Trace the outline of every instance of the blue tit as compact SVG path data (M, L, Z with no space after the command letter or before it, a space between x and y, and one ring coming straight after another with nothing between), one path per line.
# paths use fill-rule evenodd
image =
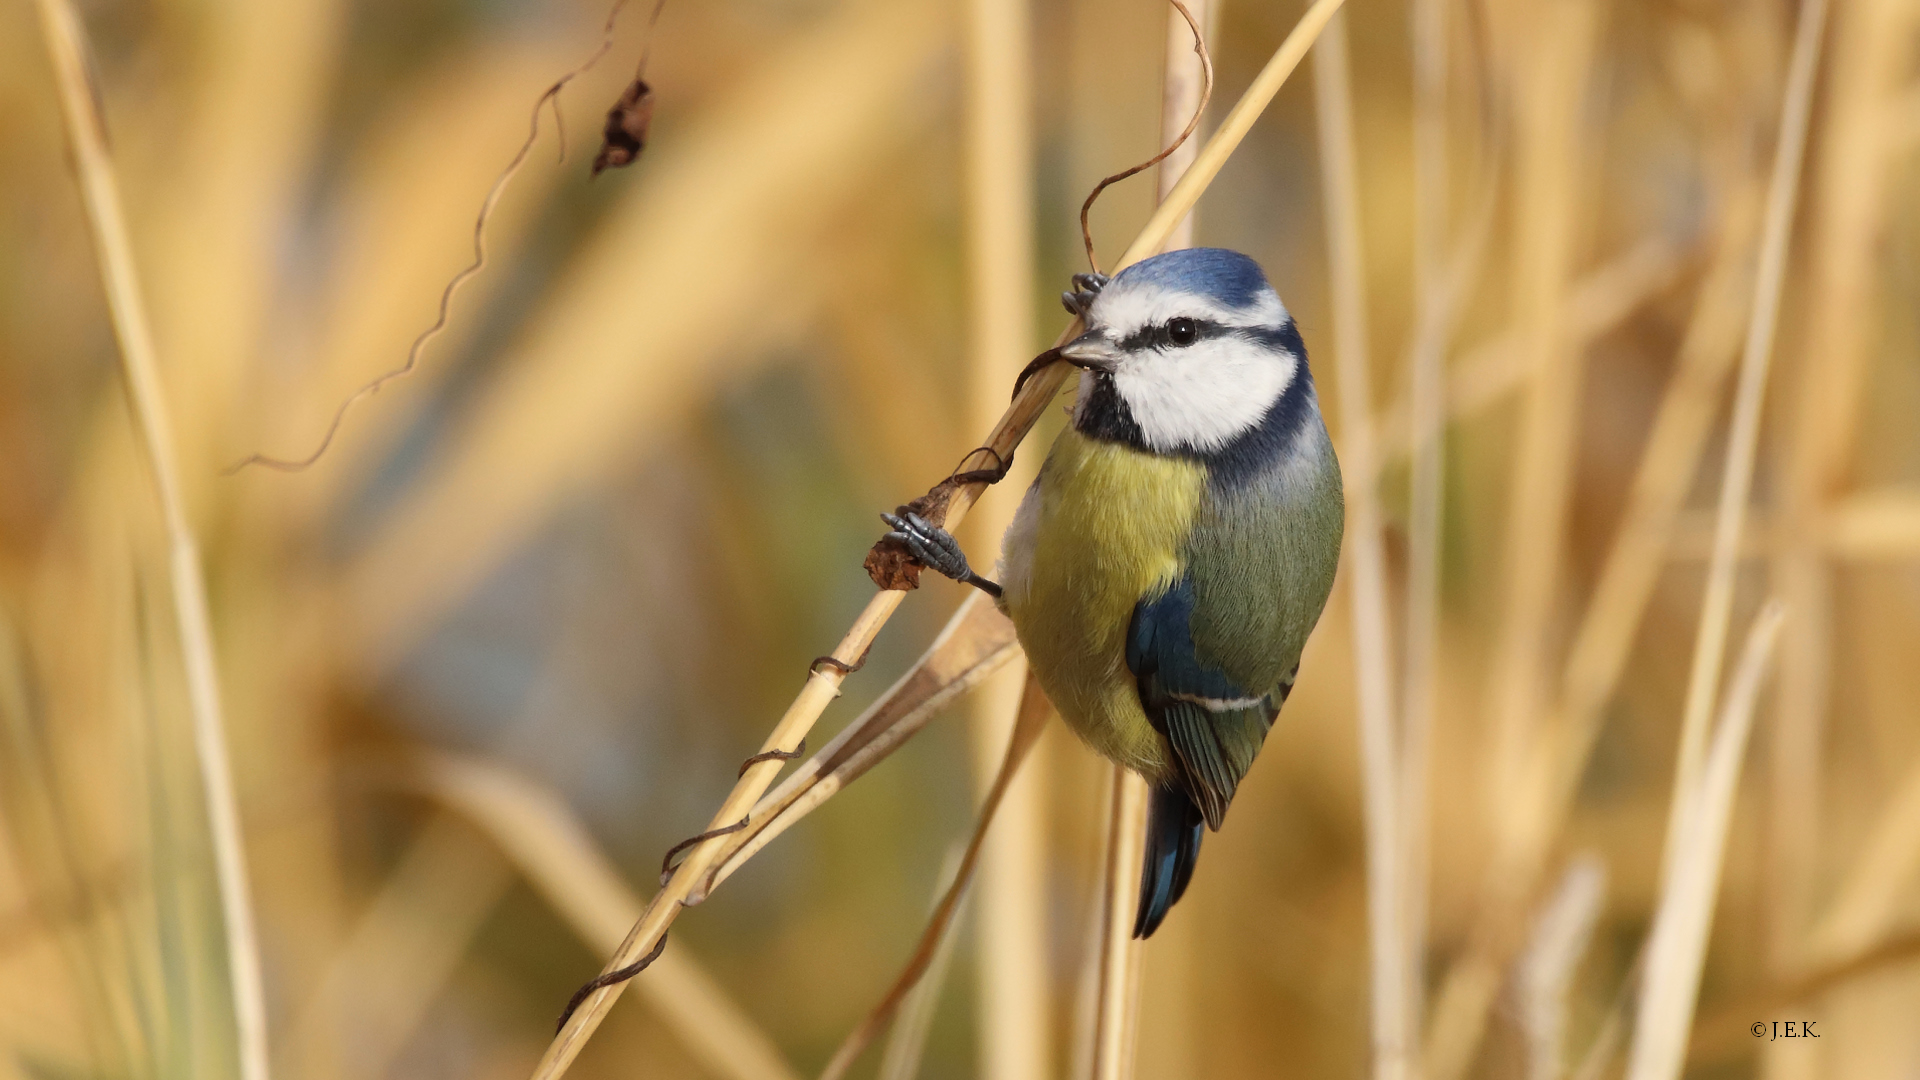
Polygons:
M1011 619L1039 682L1067 723L1094 751L1144 776L1153 790L1134 935L1150 936L1188 885L1206 826L1216 831L1295 681L1302 650L1331 592L1345 517L1341 478L1296 325L1256 262L1234 251L1203 248L1174 251L1134 264L1110 280L1083 274L1063 300L1085 318L1086 332L1058 350L1058 356L1082 369L1070 427L1062 431L1005 535L999 585L972 572L953 537L915 517L888 517L895 537L928 567L994 594Z

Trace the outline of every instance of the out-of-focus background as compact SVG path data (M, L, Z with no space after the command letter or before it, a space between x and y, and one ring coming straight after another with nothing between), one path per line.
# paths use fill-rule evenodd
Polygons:
M470 251L474 211L523 138L534 98L598 43L606 5L584 0L89 0L81 4L207 574L278 1076L518 1078L532 1067L568 994L599 969L674 842L701 829L804 676L872 594L859 563L886 510L941 477L984 434L974 322L969 53L1023 40L973 33L964 0L672 0L652 40L653 140L635 167L586 180L601 115L633 72L646 11L626 11L611 55L564 91L566 160L547 126L488 227L489 256L414 375L355 407L326 457L304 474L222 470L252 451L303 456L352 388L401 361ZM1424 990L1429 1076L1556 1077L1598 1058L1652 919L1733 383L1747 325L1797 8L1777 0L1566 0L1421 4L1350 0L1352 94L1367 317L1396 679L1427 579L1437 584L1431 700ZM1790 615L1736 800L1689 1064L1693 1077L1912 1077L1920 1067L1920 882L1920 151L1920 7L1907 0L1835 0L1817 75L1732 621L1734 652L1764 598L1784 598ZM159 514L135 436L47 56L31 4L6 4L0 26L0 1075L201 1078L236 1074L225 948ZM1293 698L1184 900L1145 951L1138 1076L1350 1078L1369 1071L1370 953L1351 592L1342 585L1321 622ZM668 952L706 1011L630 992L579 1061L576 1076L812 1076L904 962L981 785L975 711L958 707L678 920ZM970 923L943 978L918 1076L1051 1077L1077 1067L1107 771L1056 724L1027 768L1028 798L1004 825L1037 855L1012 893L1041 928L1037 953L997 956ZM1031 298L1010 333L1033 354L1065 323L1054 298L1082 263L1074 211L1091 184L1157 147L1169 12L1155 0L1033 0L1020 68L1030 77ZM1310 57L1199 204L1196 239L1257 256L1299 321L1341 445L1322 160ZM1302 4L1222 0L1213 19L1217 120L1300 16ZM829 734L908 667L962 597L933 581L908 601L821 727ZM1437 563L1415 514L1409 396L1421 355L1446 371ZM1104 260L1113 260L1152 206L1150 175L1109 191L1092 217ZM1031 1031L996 1034L982 980L1004 967L1042 993ZM1526 794L1546 761L1571 769L1568 800ZM1813 1021L1819 1042L1755 1039L1752 1024Z

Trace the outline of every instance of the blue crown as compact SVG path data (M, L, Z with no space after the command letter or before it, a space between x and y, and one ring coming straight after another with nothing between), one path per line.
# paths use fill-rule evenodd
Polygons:
M1218 248L1188 248L1168 252L1146 259L1123 270L1114 280L1132 287L1149 286L1203 295L1229 307L1244 308L1254 306L1262 294L1271 292L1271 287L1263 271L1253 259L1236 251Z

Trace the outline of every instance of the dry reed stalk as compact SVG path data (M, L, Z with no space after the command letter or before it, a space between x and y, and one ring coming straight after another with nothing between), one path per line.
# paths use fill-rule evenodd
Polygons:
M1443 980L1443 1010L1457 1040L1478 1042L1477 1019L1491 1003L1506 951L1519 943L1508 930L1543 868L1549 845L1560 830L1643 615L1671 546L1676 523L1706 445L1725 381L1738 351L1762 193L1759 184L1741 179L1728 197L1714 258L1699 291L1679 353L1678 368L1666 388L1633 481L1629 501L1563 668L1556 710L1515 803L1515 819L1526 828L1509 831L1506 848L1496 851L1469 939L1469 955ZM1663 257L1645 256L1664 278L1674 273L1670 248ZM1584 309L1579 297L1601 298L1599 290L1582 287L1570 307L1570 320ZM1623 279L1639 276L1624 272L1636 255L1620 259Z
M845 1039L822 1072L819 1080L841 1080L859 1057L897 1013L903 1002L920 982L951 931L973 877L983 846L1005 797L1053 711L1034 677L1024 679L1024 690L1006 743L1002 762L978 814L978 820L956 873L933 913L908 964L882 1000Z
M1444 287L1450 199L1447 126L1448 8L1445 0L1415 0L1410 6L1412 72L1413 162L1413 266L1415 277L1415 310L1423 310L1436 303ZM1440 371L1414 369L1411 390L1417 415L1437 419Z
M1702 291L1682 354L1682 369L1669 391L1636 479L1632 504L1568 660L1555 745L1542 748L1544 763L1529 770L1534 793L1520 804L1537 808L1513 815L1522 829L1506 839L1489 890L1496 895L1528 888L1546 845L1563 816L1597 732L1601 711L1617 680L1655 578L1692 469L1679 467L1682 459L1697 455L1707 432L1719 364L1735 305L1730 296L1743 280L1742 206L1752 197L1736 190L1716 266ZM1753 454L1751 440L1744 446L1745 479L1732 456L1755 436L1765 366L1755 367L1761 322L1770 338L1790 226L1799 150L1804 141L1811 68L1791 68L1778 150L1768 188L1761 237L1761 271L1750 310L1735 408L1736 426L1722 489L1721 512L1729 510L1730 484L1738 487L1734 513L1743 513ZM1503 912L1513 904L1489 900L1474 935L1481 943L1449 975L1443 994L1447 1024L1457 1033L1449 1037L1449 1066L1463 1069L1499 979ZM1717 598L1710 584L1707 609L1723 608L1717 620L1720 648L1724 650L1725 608L1731 601L1731 545L1724 597ZM1803 24L1793 63L1813 63ZM1737 516L1729 533L1727 543L1736 544L1740 530ZM1743 402L1752 428L1738 426ZM1704 620L1699 631L1703 638L1716 633ZM1690 686L1689 711L1697 708ZM1707 688L1718 684L1717 669Z
M1157 251L1173 227L1192 207L1343 0L1316 0L1197 156L1195 162L1116 264L1117 271ZM816 665L801 692L761 748L763 753L790 750L806 736L845 678L843 669L860 660L905 595L902 591L882 590L872 599L833 652L837 666ZM710 839L693 847L681 867L646 909L605 969L606 973L629 967L655 950L680 908L718 864L723 845ZM991 456L1005 462L1053 398L1065 380L1067 365L1055 362L1029 378L984 444ZM564 1073L620 993L624 982L599 988L584 1000L549 1046L533 1074L536 1080L554 1080ZM770 784L781 763L769 759L750 766L710 822L709 831L730 827L743 818ZM950 529L958 526L986 486L977 482L954 489L943 522ZM1080 326L1076 319L1060 337L1062 342Z
M1738 349L1753 237L1757 229L1760 194L1757 185L1742 184L1731 198L1717 254L1702 286L1680 350L1679 365L1664 394L1635 475L1626 510L1604 562L1588 608L1575 631L1562 674L1558 702L1516 805L1524 827L1508 834L1508 847L1496 853L1493 875L1502 883L1491 887L1473 937L1483 942L1496 935L1484 924L1505 921L1497 897L1527 893L1566 814L1599 731L1604 710L1625 667L1630 648L1668 553L1680 511L1704 450L1725 381Z
M1380 1080L1401 1080L1411 1074L1417 1028L1409 1012L1413 999L1413 962L1406 954L1403 827L1407 824L1398 804L1399 781L1381 517L1374 485L1360 480L1378 475L1371 435L1372 392L1365 301L1365 285L1346 20L1344 14L1330 21L1314 56L1315 94L1333 310L1334 351L1339 379L1343 460L1347 463L1347 532L1366 836L1373 1075Z
M1516 976L1516 991L1527 1048L1526 1076L1531 1080L1557 1080L1565 1074L1564 1047L1573 978L1604 907L1607 874L1604 861L1590 851L1572 858L1558 886L1535 920L1530 941L1520 959Z
M1669 552L1686 497L1695 477L1741 340L1741 314L1751 287L1749 267L1758 230L1762 193L1758 182L1739 182L1730 195L1718 250L1699 291L1679 352L1678 364L1660 403L1630 490L1628 503L1565 661L1555 726L1562 743L1551 771L1552 782L1567 794L1584 768L1604 710L1625 668L1633 640Z
M1047 935L1049 901L1046 862L1045 778L1039 762L1025 767L1002 794L1000 774L1015 766L1005 755L1026 695L1035 694L1023 658L1015 655L972 696L970 724L973 770L981 795L994 800L996 827L984 835L975 901L977 1041L981 1075L992 1080L1039 1080L1053 1073Z
M204 572L181 490L176 445L111 158L97 90L88 77L82 25L67 0L37 0L41 26L56 78L56 86L121 359L121 370L164 523L169 553L169 580L219 888L239 1064L243 1080L266 1080L268 1073L267 1019L243 842L226 743Z
M1783 606L1772 600L1754 621L1712 734L1710 751L1691 773L1677 768L1674 798L1678 828L1670 834L1666 876L1650 933L1626 1080L1678 1080L1683 1065L1709 939L1734 798L1759 693L1785 618Z
M895 684L751 810L746 828L725 837L709 878L688 896L689 905L700 903L746 861L774 839L897 749L957 698L980 685L1020 655L1012 624L983 594L970 595L931 646Z
M1506 579L1488 691L1493 727L1492 779L1487 810L1494 837L1513 826L1503 799L1523 781L1527 755L1537 739L1546 702L1552 618L1559 591L1578 421L1576 406L1584 361L1562 318L1578 245L1586 126L1582 120L1602 9L1589 0L1512 14L1512 31L1535 37L1524 55L1513 56L1516 103L1516 209L1515 294L1523 349L1533 363L1513 451L1503 555Z
M1117 764L1112 767L1107 835L1102 877L1099 948L1094 958L1098 966L1095 991L1090 1080L1132 1080L1142 951L1132 935L1144 857L1144 837L1148 818L1149 788L1144 778Z
M426 754L413 759L393 779L465 818L497 847L590 949L610 952L644 909L643 903L559 794L508 768L482 759L444 754ZM672 1031L695 1061L710 1075L728 1080L795 1080L797 1075L783 1059L775 1043L727 994L684 946L663 954L635 989L647 1007Z
M1034 249L1031 14L1028 0L970 0L966 5L966 264L968 271L970 381L964 425L967 431L988 430L1004 409L1008 390L1034 352ZM1027 768L997 810L1000 823L987 837L981 857L976 900L976 1030L980 1075L988 1080L1040 1080L1052 1071L1047 1008L1044 768ZM1014 663L991 678L969 701L975 784L982 796L997 784L1027 681L1022 664ZM974 510L965 537L979 565L994 566L1018 498L1002 497ZM1023 491L1037 470L1031 453L1003 481L1010 496Z
M1410 1043L1417 1044L1424 1016L1430 867L1430 765L1440 620L1447 398L1446 353L1470 280L1477 275L1494 218L1496 183L1486 180L1481 205L1457 260L1448 258L1450 186L1447 124L1448 14L1447 0L1415 0L1411 3L1414 167L1413 200L1414 338L1408 352L1410 469L1403 665L1400 684L1399 825L1401 895L1399 922L1406 967L1406 1026ZM1409 1076L1419 1077L1423 1061L1416 1044L1404 1055Z
M1832 571L1825 533L1827 513L1846 487L1868 364L1877 346L1884 242L1898 189L1885 119L1908 78L1915 15L1896 2L1847 4L1836 16L1813 194L1807 329L1781 457L1776 522L1780 544L1769 568L1774 588L1795 613L1782 654L1776 714L1769 746L1772 778L1768 850L1769 954L1775 973L1788 973L1806 954L1821 866L1823 741L1832 690L1834 610Z
M1195 44L1193 30L1179 10L1170 7L1168 13L1160 115L1160 145L1174 147L1159 163L1156 176L1156 202L1165 200L1197 156L1204 131L1204 116L1193 137L1180 142L1179 135L1201 107L1206 88L1206 75ZM1205 41L1212 42L1219 6L1210 0L1187 0L1185 6ZM1170 230L1163 250L1192 247L1195 217L1191 211Z
M1101 846L1098 877L1084 897L1080 915L1081 939L1078 943L1082 960L1075 977L1072 1002L1070 1051L1065 1075L1071 1080L1093 1080L1099 1041L1099 997L1103 967L1101 960L1106 930L1107 871L1106 862L1111 849L1106 843L1111 829L1112 806L1105 805L1099 819ZM1113 797L1111 771L1101 770L1106 803Z
M1332 18L1340 10L1343 0L1315 0L1220 124L1161 202L1116 267L1116 271L1157 251L1179 221L1187 215L1230 156Z
M1413 261L1417 323L1414 346L1409 350L1409 420L1411 452L1403 663L1401 677L1399 786L1402 904L1400 920L1408 973L1407 1031L1420 1033L1423 1016L1429 864L1428 777L1440 615L1440 581L1445 462L1446 350L1463 280L1450 272L1446 252L1450 197L1447 119L1448 7L1445 0L1413 0L1411 7L1413 90ZM1409 1072L1419 1073L1419 1054L1408 1053ZM1492 199L1482 220L1491 224Z
M941 938L923 977L906 996L890 1029L876 1076L877 1080L916 1080L922 1062L926 1041L958 937L948 933ZM936 907L956 879L964 855L965 845L956 844L949 848L936 884L933 902ZM963 894L954 921L964 919L971 894Z
M1558 597L1578 419L1576 406L1584 356L1566 318L1582 208L1585 103L1601 13L1600 5L1584 1L1545 8L1517 6L1495 26L1506 34L1515 98L1516 208L1514 268L1518 341L1530 368L1513 451L1503 550L1505 581L1486 693L1491 720L1491 776L1483 809L1495 852L1510 849L1513 830L1526 826L1507 801L1527 784L1529 759L1541 741L1554 610ZM1490 951L1473 947L1451 967L1436 999L1425 1048L1424 1065L1433 1080L1457 1080L1469 1067L1503 976L1505 957L1518 946L1517 913L1527 904L1526 884L1490 863L1482 868L1503 920L1493 926L1501 946Z
M1744 524L1755 461L1764 397L1777 323L1828 0L1802 0L1786 85L1779 136L1769 179L1759 262L1734 401L1717 512L1714 555L1710 562L1683 715L1675 792L1692 791L1706 754L1708 730L1721 677L1737 569L1737 547ZM1676 798L1669 811L1663 881L1678 872L1670 860L1678 854L1684 804Z
M1627 507L1567 656L1555 710L1522 789L1514 796L1515 816L1522 827L1509 832L1507 846L1497 852L1470 940L1469 955L1444 981L1443 1010L1457 1030L1470 1022L1458 1018L1490 1004L1509 936L1505 931L1512 905L1523 901L1571 807L1575 792L1668 552L1678 517L1709 436L1720 396L1738 348L1752 239L1758 216L1759 189L1743 187L1734 196L1716 259L1703 284L1680 353L1679 366L1663 396L1634 480Z

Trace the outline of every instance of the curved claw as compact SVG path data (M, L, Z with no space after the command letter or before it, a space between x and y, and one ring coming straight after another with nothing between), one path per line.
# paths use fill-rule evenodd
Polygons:
M972 585L996 597L1001 595L1000 586L972 571L958 542L947 530L932 524L916 513L909 511L903 516L883 513L879 516L893 529L885 537L902 544L917 563L960 583Z
M1108 276L1096 273L1081 273L1072 275L1071 280L1075 290L1061 293L1062 303L1069 313L1083 317L1087 316L1094 300L1110 281Z

